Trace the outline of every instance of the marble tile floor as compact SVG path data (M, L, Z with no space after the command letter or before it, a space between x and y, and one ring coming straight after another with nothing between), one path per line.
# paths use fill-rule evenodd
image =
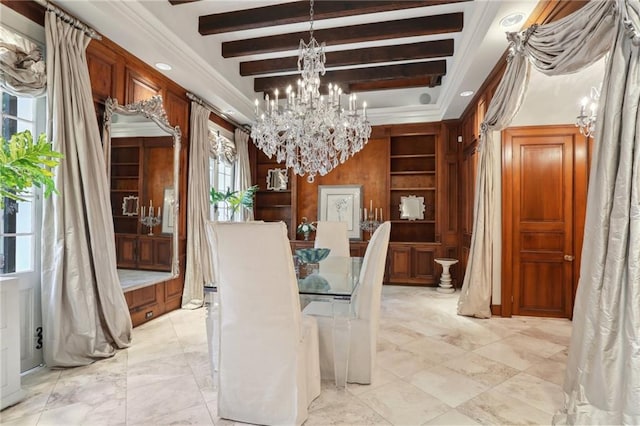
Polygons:
M455 315L458 294L444 295L431 288L385 286L383 290L377 364L374 382L369 386L349 385L346 391L337 391L331 382L323 382L321 395L312 403L306 425L487 425L550 424L553 415L562 403L562 384L572 323L568 320L525 317L476 319ZM206 309L174 311L134 329L132 346L110 358L84 367L62 370L39 369L23 376L23 387L28 395L24 401L0 412L0 424L9 425L228 425L236 423L217 417L216 395L210 374L205 326Z

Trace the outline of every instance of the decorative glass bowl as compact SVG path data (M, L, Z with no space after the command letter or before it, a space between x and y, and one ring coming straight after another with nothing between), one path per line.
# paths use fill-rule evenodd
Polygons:
M299 288L308 291L324 291L329 290L330 286L327 280L321 276L314 274L310 274L299 282Z
M295 249L296 254L299 258L302 263L317 263L326 258L330 252L330 248L307 248L303 249Z

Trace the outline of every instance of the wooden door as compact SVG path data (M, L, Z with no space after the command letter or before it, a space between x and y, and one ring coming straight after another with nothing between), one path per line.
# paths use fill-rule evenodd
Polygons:
M577 248L581 248L582 229L576 234L574 218L584 206L582 195L576 197L576 170L585 170L586 164L576 168L575 160L583 157L575 152L582 152L585 146L584 139L574 126L546 126L508 129L503 133L503 224L503 314L561 317L571 318L573 309L574 283L577 278L577 270L574 262ZM578 190L587 191L580 179ZM576 210L575 199L581 204Z

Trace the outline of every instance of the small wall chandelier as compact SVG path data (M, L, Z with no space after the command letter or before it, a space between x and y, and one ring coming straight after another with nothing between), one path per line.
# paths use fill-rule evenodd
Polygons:
M596 125L598 103L600 95L600 90L595 87L591 87L590 96L582 99L581 104L580 112L577 118L575 125L580 128L580 133L587 137L592 137L595 131Z
M319 44L313 36L313 0L310 0L310 37L308 45L300 39L298 62L298 69L302 74L295 91L290 85L286 90L286 102L281 106L279 102L279 90L274 90L275 99L270 99L268 93L265 97L264 109L261 113L259 100L255 101L256 123L252 126L251 137L256 145L260 149L270 158L275 154L277 161L301 176L307 175L307 182L313 182L317 174L324 175L362 149L367 142L371 132L371 127L366 117L366 101L362 105L362 113L358 113L355 94L349 95L347 109L341 105L342 90L336 85L329 84L327 97L320 95L320 75L325 75L325 43Z

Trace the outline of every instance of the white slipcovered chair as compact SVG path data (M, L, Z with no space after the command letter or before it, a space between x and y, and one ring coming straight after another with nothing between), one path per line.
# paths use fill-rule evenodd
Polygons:
M315 248L328 248L331 250L328 256L333 257L337 256L346 257L350 256L347 222L331 221L318 221L316 227L316 233L314 245Z
M374 233L367 247L360 272L360 282L352 298L352 307L353 317L350 322L351 327L347 383L370 384L375 363L381 299L382 285L391 226L390 222L384 222ZM302 313L316 318L318 322L320 346L320 364L322 379L334 379L333 342L333 322L330 302L314 301L307 306Z
M215 272L219 295L219 356L218 413L220 417L248 423L260 424L299 425L307 418L309 404L320 394L320 380L317 324L314 318L302 317L291 250L285 224L252 222L242 223L217 222L213 225L215 249Z

